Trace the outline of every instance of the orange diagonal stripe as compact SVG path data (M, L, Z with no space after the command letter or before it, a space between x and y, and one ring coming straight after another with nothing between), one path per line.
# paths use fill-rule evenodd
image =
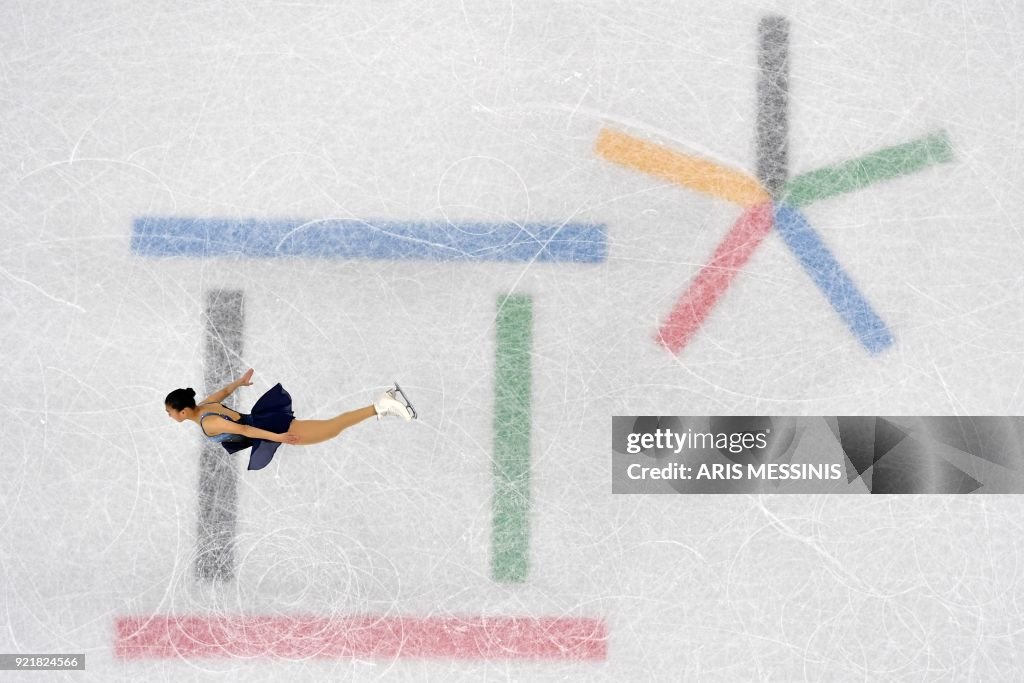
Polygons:
M680 153L620 132L603 129L599 134L596 145L596 151L607 160L647 174L652 175L706 194L740 204L745 207L751 207L771 199L769 193L753 178L743 173L700 158Z

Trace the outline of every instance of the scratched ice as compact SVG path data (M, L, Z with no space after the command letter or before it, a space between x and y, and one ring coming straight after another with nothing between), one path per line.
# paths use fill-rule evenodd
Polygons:
M0 483L0 653L85 653L87 667L66 680L346 679L689 680L1019 680L1022 504L1013 496L612 496L608 468L611 415L1019 415L1024 408L1022 275L1024 9L1013 3L779 1L586 3L134 3L5 3L0 9L0 218L0 326L5 372L0 442L7 467ZM396 379L416 402L419 422L369 421L320 446L283 446L267 468L254 471L164 415L162 397L178 386L210 391L254 366L256 383L232 398L241 411L278 381L291 392L300 418L322 418L365 405Z

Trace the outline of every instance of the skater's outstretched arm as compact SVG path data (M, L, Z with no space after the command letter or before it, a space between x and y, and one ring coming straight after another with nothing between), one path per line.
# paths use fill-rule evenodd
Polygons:
M254 370L250 367L242 377L207 397L200 403L218 403L223 401L229 396L238 388L242 386L251 386L251 380Z
M205 417L202 428L210 437L225 433L239 434L248 438L292 444L298 443L299 437L291 433L276 433L250 426L235 423L218 416Z

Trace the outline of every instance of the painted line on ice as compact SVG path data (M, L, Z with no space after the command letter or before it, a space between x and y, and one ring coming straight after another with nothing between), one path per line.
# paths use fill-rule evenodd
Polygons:
M554 660L601 661L606 659L608 634L604 620L589 618L504 617L439 617L377 616L338 617L297 616L226 616L154 615L118 618L115 622L115 657L130 660L155 659L228 658L266 657L288 659L325 658L417 658L459 660Z
M529 572L529 544L531 395L532 299L528 296L510 296L498 298L496 328L494 433L494 493L492 511L492 577L499 582L524 582Z
M786 183L788 171L788 68L789 22L784 17L772 15L762 18L759 24L759 49L758 53L759 75L757 86L757 157L758 179L768 193L775 199Z
M795 208L783 204L776 207L774 220L776 229L805 270L852 332L870 353L876 354L891 346L894 340L890 331L837 261L821 238L808 223L801 213Z
M798 208L827 198L861 189L875 183L909 174L939 163L949 162L954 159L951 145L945 131L940 131L904 144L884 148L844 162L799 175L789 182L782 193L785 203Z
M656 340L673 353L677 353L688 344L718 301L725 293L734 279L741 271L753 253L772 229L773 217L772 203L766 202L744 212L717 248L710 262L703 266L657 333Z
M154 257L235 257L266 258L296 257L332 259L415 260L437 261L598 263L607 259L606 227L602 224L570 223L485 223L413 222L334 219L310 220L276 220L233 218L202 218L145 216L134 220L131 248L135 254Z
M194 565L196 577L202 580L232 580L235 574L234 555L238 501L238 474L234 459L219 444L204 440L199 466L197 546ZM206 293L204 316L205 322L204 351L204 378L208 394L230 383L242 373L242 362L244 323L244 292L237 290L211 290Z
M745 173L702 158L681 153L662 146L636 138L621 132L602 129L597 138L595 149L599 155L612 162L702 193L747 207L753 206L768 200L770 196L755 179Z

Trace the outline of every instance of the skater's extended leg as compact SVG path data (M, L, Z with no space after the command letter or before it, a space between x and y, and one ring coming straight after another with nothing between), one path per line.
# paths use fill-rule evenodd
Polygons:
M328 420L293 420L288 431L297 436L299 445L311 445L335 438L344 430L374 416L396 416L408 421L415 417L415 412L407 404L395 398L395 392L400 390L396 385L395 389L387 391L373 404L357 410L347 412Z
M360 409L344 413L327 420L293 420L289 428L289 432L299 436L299 445L309 445L319 443L336 437L344 430L358 423L375 416L377 412L373 405L371 405Z

